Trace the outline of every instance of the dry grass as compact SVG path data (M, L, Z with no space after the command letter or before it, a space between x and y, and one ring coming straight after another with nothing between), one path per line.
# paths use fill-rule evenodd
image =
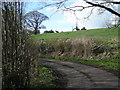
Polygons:
M111 47L109 47L106 45L105 45L102 43L95 42L95 40L91 38L86 38L82 37L84 38L77 38L73 39L67 38L58 39L60 38L48 39L43 39L38 41L40 46L39 48L40 54L41 55L55 56L68 57L76 57L88 59L99 59L97 60L103 59L110 56L111 52Z

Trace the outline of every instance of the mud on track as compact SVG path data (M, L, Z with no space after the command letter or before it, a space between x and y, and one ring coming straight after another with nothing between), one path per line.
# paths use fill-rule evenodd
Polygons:
M89 66L78 63L67 61L51 59L40 59L40 62L42 65L52 69L55 73L53 73L57 75L54 75L60 77L57 82L62 88L83 88L87 89L96 88L118 88L118 77L117 77L111 73L104 70L101 70L101 69Z

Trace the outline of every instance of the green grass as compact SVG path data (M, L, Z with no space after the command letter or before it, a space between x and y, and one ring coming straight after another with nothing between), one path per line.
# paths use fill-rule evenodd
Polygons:
M58 39L55 38L61 38L63 40L67 38L75 39L76 38L86 38L93 39L93 41L97 44L95 45L99 45L101 44L111 48L111 47L116 50L118 49L118 32L120 29L120 27L116 27L118 28L106 28L96 29L86 30L69 32L55 33L42 34L38 35L32 35L31 38L35 40L40 39L45 39L44 42L49 44L52 45L49 43L55 44L52 42L56 42L54 41ZM42 56L40 57L46 58L61 59L67 60L76 61L87 64L94 65L105 66L115 70L118 70L119 69L118 64L118 60L116 59L102 60L98 61L94 60L87 60L76 58L58 57L46 56Z
M39 68L39 72L35 75L34 76L33 78L32 76L31 83L31 88L55 88L56 86L52 81L54 80L54 76L52 75L52 71L49 69L45 67L41 66Z
M41 58L55 59L63 60L74 61L78 62L89 65L102 66L104 66L110 68L114 70L119 70L120 68L118 64L119 60L115 61L117 60L113 61L115 60L103 60L99 61L91 60L87 60L78 58L64 57L48 56L38 56Z
M120 27L116 27L118 28L107 28L97 29L85 30L69 32L55 33L48 33L36 35L32 35L32 38L35 39L43 39L58 38L77 38L81 37L92 38L107 39L112 40L116 40L118 37L118 31L120 28Z

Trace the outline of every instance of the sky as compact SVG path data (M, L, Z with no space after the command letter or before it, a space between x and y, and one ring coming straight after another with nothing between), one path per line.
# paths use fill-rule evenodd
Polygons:
M107 20L108 20L114 16L110 13L111 12L106 11L102 14L99 15L98 12L98 8L96 8L94 9L92 15L88 18L90 19L83 19L88 16L89 16L90 12L91 12L91 8L86 9L80 12L81 11L77 12L76 13L77 19L74 14L69 11L62 12L64 11L60 10L57 13L55 7L48 7L40 10L40 7L45 4L44 3L38 2L27 2L25 11L26 13L30 11L37 10L42 13L48 16L49 18L49 20L43 21L42 24L46 26L46 29L41 29L40 32L42 33L46 30L54 30L54 31L56 30L60 32L62 31L64 32L68 31L72 31L73 28L75 28L77 22L77 26L81 29L82 27L86 27L84 28L88 29L105 28L106 26L105 24ZM82 5L86 5L86 3L85 3L81 0L72 0L65 4L68 6Z

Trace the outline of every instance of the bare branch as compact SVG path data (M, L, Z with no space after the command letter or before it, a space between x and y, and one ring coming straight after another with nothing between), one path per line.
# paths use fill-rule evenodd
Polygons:
M83 19L88 19L92 14L95 7L93 8L92 9L89 15Z
M100 14L102 14L105 10L110 12L115 15L120 17L120 13L119 12L114 10L114 6L112 5L116 5L120 4L120 0L119 2L115 1L111 1L103 0L103 2L99 2L93 1L95 2L91 2L88 0L82 0L84 1L89 5L87 6L82 5L70 6L65 6L65 3L68 3L66 2L70 0L61 0L63 1L60 0L60 1L56 3L48 4L39 9L42 9L46 7L52 6L56 6L56 10L57 9L55 13L59 11L57 10L70 11L74 12L74 15L76 11L82 11L88 8L92 8L90 13L88 17L85 18L89 18L93 11L93 8L97 7L101 8L102 13L101 11Z
M109 2L111 1L105 3L107 3L118 4L120 4L120 0L119 2Z
M120 13L119 13L114 10L103 5L93 3L86 0L84 0L85 2L93 6L103 8L112 13L120 17Z

